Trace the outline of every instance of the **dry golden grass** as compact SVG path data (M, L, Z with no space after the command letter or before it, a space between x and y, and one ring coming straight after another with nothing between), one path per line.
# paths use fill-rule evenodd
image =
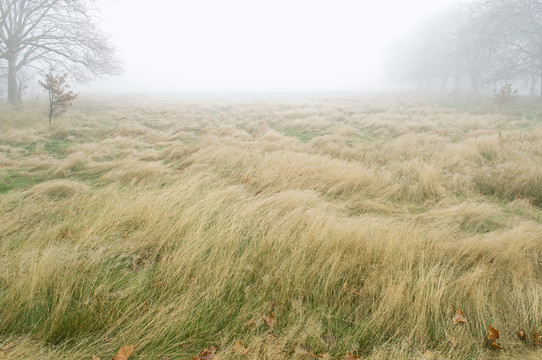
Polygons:
M369 359L490 359L496 355L486 344L486 330L490 324L500 330L501 359L539 359L542 353L519 339L514 332L521 327L532 338L532 330L542 331L542 106L526 103L507 110L469 103L445 104L445 100L382 96L268 100L182 100L147 98L84 98L49 130L38 103L23 110L3 109L0 118L0 359L90 359L93 354L110 359L121 345L135 344L134 359L188 359L210 345L218 346L217 359L311 359L310 351L331 354L334 359L351 351ZM239 340L248 346L247 355L236 355L231 348ZM461 308L469 321L456 326L451 318ZM261 317L274 312L277 324L270 329Z

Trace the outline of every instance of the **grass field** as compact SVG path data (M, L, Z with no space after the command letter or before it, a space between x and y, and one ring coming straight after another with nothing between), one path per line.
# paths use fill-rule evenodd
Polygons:
M343 359L349 353L368 359L540 359L542 351L533 348L533 331L542 331L542 105L524 100L505 108L470 101L408 96L388 96L223 100L137 98L83 98L49 129L43 104L28 105L23 109L0 108L0 359L91 359L93 354L109 360L122 345L135 345L131 359L190 359L211 345L218 348L215 359L311 359L315 353ZM487 342L488 325L500 330L499 354ZM468 322L455 325L453 316L462 309ZM515 334L518 329L528 334L525 343Z

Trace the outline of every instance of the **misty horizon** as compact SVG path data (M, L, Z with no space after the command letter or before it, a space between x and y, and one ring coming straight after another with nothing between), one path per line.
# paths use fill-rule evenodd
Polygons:
M241 0L226 3L210 0L191 4L159 1L150 9L145 1L121 1L100 3L102 26L109 35L125 67L123 75L94 81L77 86L84 93L224 94L271 93L345 93L389 90L391 85L384 68L392 44L414 28L420 21L455 2L449 0L435 1L419 0L408 3L390 0L378 4L367 4L346 0L337 3L300 1L294 4L284 1L259 4Z

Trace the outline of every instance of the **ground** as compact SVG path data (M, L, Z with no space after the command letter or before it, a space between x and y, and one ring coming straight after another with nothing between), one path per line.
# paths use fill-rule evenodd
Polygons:
M216 359L310 359L324 353L335 359L349 353L369 359L539 359L542 352L533 348L534 332L542 332L542 104L526 99L499 108L488 100L402 95L305 97L262 99L184 99L139 97L84 97L49 129L44 104L26 104L23 109L0 108L0 359L91 359L93 354L108 360L124 345L135 345L131 359L191 359L207 347L216 346ZM500 331L500 354L493 351L487 333L490 324ZM454 323L456 311L463 310L467 323ZM516 335L518 329L526 332L525 343Z

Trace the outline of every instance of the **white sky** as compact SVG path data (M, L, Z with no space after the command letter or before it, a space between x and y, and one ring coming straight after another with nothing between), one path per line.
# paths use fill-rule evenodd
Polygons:
M356 91L382 88L381 68L386 50L390 43L412 28L427 15L450 4L452 0L192 0L119 0L102 2L103 29L110 34L125 66L124 76L94 82L79 90L97 92L207 92L292 91Z

